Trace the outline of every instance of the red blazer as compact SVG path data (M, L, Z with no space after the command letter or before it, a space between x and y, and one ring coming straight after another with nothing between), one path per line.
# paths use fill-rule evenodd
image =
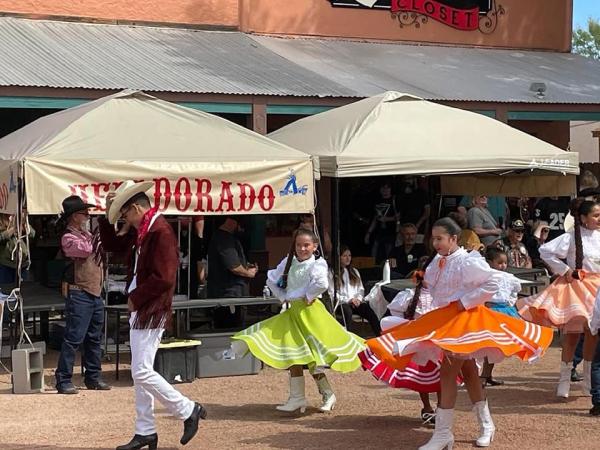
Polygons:
M177 268L179 263L179 256L177 240L172 228L163 216L159 216L155 220L141 244L138 255L136 288L129 295L129 299L133 305L137 315L132 327L138 329L146 329L170 326L172 302L175 289ZM128 288L133 278L134 260L136 248L137 233L133 232L121 237L117 236L113 227L104 217L98 221L103 246L106 251L130 252L127 284Z

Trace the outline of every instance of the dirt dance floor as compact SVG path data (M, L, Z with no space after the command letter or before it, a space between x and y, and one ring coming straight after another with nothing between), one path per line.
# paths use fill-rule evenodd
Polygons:
M346 376L334 373L329 376L339 399L336 410L326 416L315 408L319 400L316 386L307 378L307 395L312 406L304 415L279 413L273 408L287 396L287 378L284 372L267 369L255 376L197 380L193 383L177 385L182 392L206 405L210 419L204 422L198 435L185 449L415 449L429 438L433 430L422 426L417 418L421 406L415 393L386 388L361 370ZM130 376L124 370L120 382L115 383L113 368L108 363L105 367L107 380L116 386L109 392L83 391L74 396L57 395L54 391L33 395L11 395L8 375L0 374L0 450L51 449L113 449L132 437L134 412L133 393ZM576 384L568 401L560 401L553 398L560 351L553 347L542 361L530 366L511 360L497 367L497 376L507 381L506 386L488 389L492 413L498 429L493 449L600 449L600 419L588 416L590 400L581 396ZM466 392L460 392L455 430L456 449L474 448L473 439L476 435L476 420L470 409ZM172 419L158 405L159 449L178 449L182 423ZM46 356L46 382L49 390L53 383L52 367L57 355L53 352ZM83 384L78 376L75 380L76 385Z

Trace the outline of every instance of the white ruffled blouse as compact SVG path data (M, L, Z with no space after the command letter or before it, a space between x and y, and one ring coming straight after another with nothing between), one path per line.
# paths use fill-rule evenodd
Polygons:
M273 294L281 301L303 300L305 299L312 300L318 297L328 289L328 267L326 262L323 258L317 259L313 256L305 261L299 261L294 256L287 278L287 288L283 289L278 286L278 282L283 275L287 261L287 256L282 260L276 268L268 271L267 280L267 284Z
M363 301L364 295L364 287L358 270L353 268L354 273L358 276L358 283L354 285L350 283L350 278L348 269L344 267L342 275L341 285L337 292L337 298L341 304L349 303L354 298ZM333 274L330 270L329 275L329 284L328 291L331 298L334 298L334 291Z
M514 278L513 282L519 283L517 278L512 275L492 269L481 255L477 252L467 252L464 248L460 248L448 256L444 257L438 254L428 266L425 273L425 285L428 289L433 299L432 304L433 309L442 308L455 301L460 300L465 309L470 309L490 301L498 291L504 277Z
M514 306L518 298L518 294L521 290L521 285L518 279L510 274L503 272L501 272L504 276L499 279L498 290L489 301L490 303L509 304L510 306Z
M555 274L564 275L570 268L575 270L575 245L574 230L571 230L542 245L539 249L541 259L548 265ZM583 261L582 268L586 271L592 273L600 273L600 230L590 230L581 226L581 231L583 254ZM566 258L566 263L561 261Z

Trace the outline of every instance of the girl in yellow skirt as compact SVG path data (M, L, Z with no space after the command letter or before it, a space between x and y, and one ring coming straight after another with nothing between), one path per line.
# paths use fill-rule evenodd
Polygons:
M285 305L282 313L254 325L232 337L234 341L232 348L235 354L243 354L248 350L256 357L268 365L278 369L290 369L290 394L286 403L276 408L281 411L292 412L298 410L304 412L307 406L303 366L307 365L316 382L323 399L320 410L324 412L333 410L336 402L336 397L322 369L326 367L342 372L350 372L360 367L360 362L356 354L365 348L362 339L346 331L325 308L318 298L328 287L328 267L323 258L315 259L314 253L317 249L318 241L312 230L298 229L294 234L288 256L281 261L277 268L268 272L267 284L272 291Z
M393 328L378 338L367 341L368 349L387 364L400 370L406 367L410 361L420 364L442 360L441 373L441 394L436 416L435 431L429 442L419 450L436 450L451 449L454 442L452 428L457 392L456 376L462 375L480 427L480 434L476 441L476 446L487 447L494 438L495 428L479 377L475 359L487 357L491 363L499 362L505 357L514 355L528 361L533 361L543 354L552 341L552 330L488 309L483 305L493 297L502 281L513 276L491 268L478 252L469 253L457 245L461 229L455 222L447 218L437 220L432 229L432 242L437 254L426 270L424 281L433 299L434 310L409 323Z
M520 314L526 319L541 325L558 327L563 334L560 377L556 395L562 398L568 398L570 389L571 364L581 333L585 333L583 354L584 364L582 388L585 395L589 395L591 387L591 366L598 338L590 334L589 323L594 309L596 294L600 285L600 205L596 202L579 198L572 201L570 213L575 220L574 229L540 246L540 256L558 278L541 293L520 301Z

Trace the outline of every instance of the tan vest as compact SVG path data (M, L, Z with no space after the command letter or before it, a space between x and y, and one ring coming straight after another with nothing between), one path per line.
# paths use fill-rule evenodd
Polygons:
M83 290L97 297L100 297L102 289L103 275L103 268L94 261L94 254L85 259L73 259L74 269L74 283Z

